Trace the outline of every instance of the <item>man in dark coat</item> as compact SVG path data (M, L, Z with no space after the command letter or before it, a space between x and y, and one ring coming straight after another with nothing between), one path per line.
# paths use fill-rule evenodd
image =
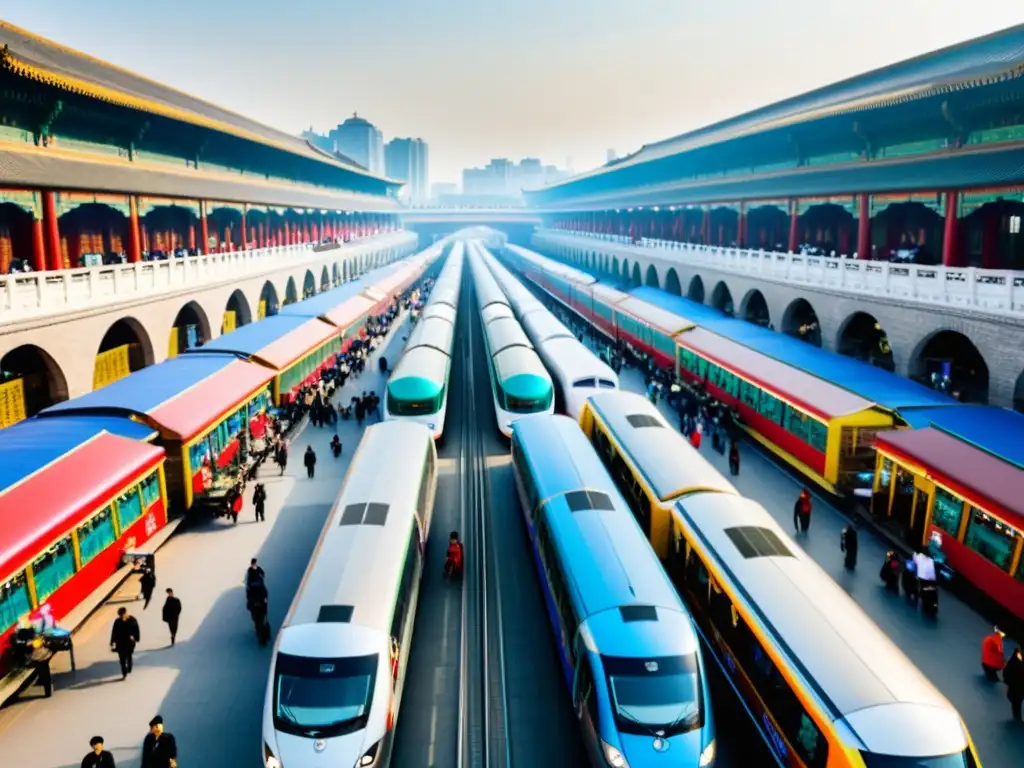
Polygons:
M150 731L146 736L143 743L141 768L177 768L177 749L175 737L171 734L164 731L163 717L158 715L150 721Z
M1012 654L1003 671L1003 679L1007 686L1007 697L1011 704L1012 716L1016 721L1021 722L1022 718L1022 703L1024 703L1024 654L1019 646Z
M113 625L110 640L111 649L117 653L122 673L123 680L132 672L132 656L135 648L140 639L140 632L137 620L129 614L124 606L118 609L118 616Z
M151 568L145 566L140 579L140 584L141 596L144 600L144 610L147 609L152 597L156 584L156 579L155 574Z
M303 461L307 471L307 475L310 479L314 478L316 459L316 455L311 445L306 448Z
M166 588L167 597L162 610L162 619L168 626L170 634L171 645L174 646L181 612L182 608L180 600L174 596L172 588Z
M116 768L115 762L112 754L104 749L104 740L102 736L94 736L90 741L91 751L82 759L81 768Z

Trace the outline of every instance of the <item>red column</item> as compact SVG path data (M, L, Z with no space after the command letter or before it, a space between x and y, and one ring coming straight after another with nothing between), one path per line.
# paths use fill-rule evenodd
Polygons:
M128 244L127 253L129 263L135 263L141 261L141 249L140 226L138 206L138 198L134 195L129 195L129 221Z
M303 224L302 231L303 241L307 243L310 241L310 230L309 225L308 218L304 216L303 219Z
M702 210L701 230L701 234L700 236L702 244L709 245L711 236L711 221L710 210Z
M737 225L737 246L740 248L745 248L747 244L747 212L745 204L741 203L738 216Z
M195 251L197 243L196 232L196 228L194 224L189 224L188 229L188 247L190 251Z
M248 230L245 211L241 211L241 217L239 233L240 239L240 248L244 250L248 241Z
M999 239L1002 217L999 210L991 206L983 212L982 233L982 260L981 267L985 269L998 269L1002 267L1000 256Z
M47 256L47 268L51 270L63 269L63 259L55 198L55 194L52 190L42 191L43 213L43 225Z
M199 255L205 255L209 253L209 233L208 222L206 214L206 204L200 201L200 229L201 241L199 245Z
M958 190L951 190L946 192L945 209L945 217L942 254L942 262L944 266L951 267L962 266L960 262L959 235L959 206L960 194Z
M32 270L37 272L46 270L46 249L44 233L44 224L42 220L37 218L33 215L32 227L33 241Z
M871 257L871 229L870 206L870 196L867 194L862 194L858 196L858 249L857 247L858 258L862 260L869 260Z
M798 203L796 200L791 201L790 218L790 224L788 242L788 251L794 254L797 250L799 245L799 226Z

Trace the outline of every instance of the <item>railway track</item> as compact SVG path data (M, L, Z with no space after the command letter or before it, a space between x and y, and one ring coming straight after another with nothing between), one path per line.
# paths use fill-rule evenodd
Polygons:
M479 403L490 401L490 382L479 382L486 388L487 398L478 397L474 372L473 353L477 313L468 269L462 294L465 309L461 314L464 319L461 349L463 356L463 391L467 396L466 409L462 424L462 450L460 458L460 492L463 536L466 551L464 568L460 674L458 768L508 768L511 764L511 749L508 734L508 713L503 628L499 600L500 588L497 561L499 550L490 531L486 456L481 430L493 427Z

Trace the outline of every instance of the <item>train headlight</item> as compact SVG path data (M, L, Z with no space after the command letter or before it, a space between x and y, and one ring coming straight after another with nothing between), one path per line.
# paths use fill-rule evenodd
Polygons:
M628 764L620 750L606 743L602 739L601 744L603 750L605 761L613 768L629 768Z
M377 742L368 749L360 759L357 764L357 766L370 766L376 759L380 742Z
M281 762L276 757L267 743L265 741L264 746L264 758L265 768L281 768Z
M713 738L702 752L699 759L699 768L705 768L713 764L716 754L716 742Z

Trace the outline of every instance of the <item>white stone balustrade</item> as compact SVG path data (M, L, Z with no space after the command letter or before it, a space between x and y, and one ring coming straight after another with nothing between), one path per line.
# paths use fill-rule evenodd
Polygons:
M656 260L670 265L674 263L692 268L700 267L747 276L759 276L772 281L803 285L811 289L849 292L947 307L957 307L989 315L1024 317L1024 273L1018 271L918 265L769 251L699 245L645 238L637 244L625 236L545 229L538 232L534 243L556 245L607 254L620 258Z
M345 243L334 249L315 251L313 244L279 246L164 260L51 271L0 275L0 326L39 317L96 308L184 289L197 289L246 277L305 266L313 270L318 283L322 266L391 248L398 248L416 242L418 236L413 232L397 231Z

